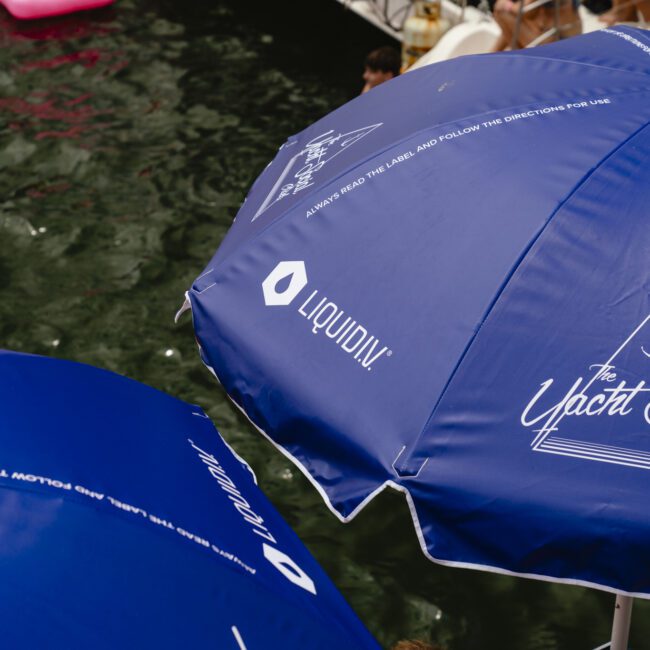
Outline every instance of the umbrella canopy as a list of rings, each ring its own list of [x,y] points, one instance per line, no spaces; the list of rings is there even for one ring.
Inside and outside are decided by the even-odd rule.
[[[620,26],[533,50],[461,58],[404,75],[347,104],[288,141],[255,184],[220,249],[188,293],[203,358],[247,416],[304,470],[339,517],[347,520],[388,484],[406,493],[424,552],[437,561],[650,596],[648,495],[650,491],[650,128],[650,37],[643,31]]]
[[[80,648],[209,647],[227,650],[330,648],[379,648],[312,557],[255,484],[252,473],[227,446],[201,409],[117,375],[79,364],[0,351],[0,599],[0,626],[6,647]]]

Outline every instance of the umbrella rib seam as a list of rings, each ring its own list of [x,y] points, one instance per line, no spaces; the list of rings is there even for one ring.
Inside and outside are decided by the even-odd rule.
[[[558,62],[564,64],[573,64],[605,70],[609,70],[620,73],[625,73],[649,77],[648,72],[644,72],[613,67],[600,64],[590,63],[568,59],[558,58],[552,58],[535,54],[524,54],[524,52],[530,52],[529,48],[510,52],[498,52],[486,54],[491,57],[508,58],[513,57],[518,58],[522,56],[533,59],[554,62]],[[621,34],[628,34],[627,30],[618,32]],[[636,39],[642,35],[636,34],[634,36]],[[485,54],[478,56],[487,56]],[[614,29],[611,31],[618,31]]]
[[[552,58],[536,55],[524,55],[528,58],[542,61],[557,62],[563,64],[574,64],[586,67],[612,71],[612,72],[636,75],[647,78],[649,76],[648,73],[602,65],[597,64],[593,64],[567,59]],[[507,52],[495,52],[488,55],[492,57],[495,56],[501,58],[511,58]]]
[[[527,57],[539,60],[552,61],[558,61],[563,63],[576,64],[601,69],[640,75],[648,77],[648,72],[638,72],[634,70],[627,70],[599,64],[589,63],[567,59],[553,58],[537,55],[523,53],[532,51],[527,49],[514,51],[510,53],[502,52],[490,53],[490,56],[498,56],[502,58],[509,56],[515,56],[523,54]],[[605,31],[604,33],[608,33],[615,32],[619,34],[626,34],[632,36],[627,30],[621,28],[625,26],[617,25],[605,29],[609,29],[609,32]],[[644,34],[634,33],[633,37],[639,39],[644,38]]]
[[[558,97],[552,100],[535,101],[524,104],[515,104],[468,115],[461,118],[428,126],[412,133],[371,154],[359,162],[352,165],[303,198],[293,206],[288,208],[256,233],[250,239],[246,239],[243,243],[248,244],[253,240],[257,240],[269,229],[275,226],[280,222],[285,220],[285,217],[313,199],[316,194],[325,190],[343,177],[358,169],[368,162],[403,144],[409,140],[434,129],[443,128],[467,120],[473,120],[496,113],[518,109],[545,103],[549,101],[558,101],[563,97]],[[236,253],[241,252],[242,244],[240,243],[225,257],[212,266],[209,271],[204,271],[200,277],[205,277],[209,272],[213,273],[223,267],[227,261],[234,257]],[[650,85],[644,88],[630,91],[615,93],[609,93],[613,98],[650,92]],[[214,284],[197,292],[192,286],[190,290],[197,295],[211,288]],[[621,70],[612,69],[618,72]]]
[[[456,374],[485,323],[492,313],[498,302],[528,255],[529,251],[534,247],[543,235],[555,217],[585,183],[613,156],[650,125],[650,120],[632,133],[623,141],[617,145],[580,179],[559,204],[536,235],[532,239],[524,249],[497,291],[449,376],[435,404],[422,429],[413,442],[409,453],[401,465],[394,468],[400,478],[408,478],[418,474],[420,470],[413,472],[409,469],[409,462],[413,456],[418,444],[435,415],[437,410]]]

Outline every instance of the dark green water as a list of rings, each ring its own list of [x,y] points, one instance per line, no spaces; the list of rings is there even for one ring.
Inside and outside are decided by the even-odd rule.
[[[238,452],[251,462],[264,489],[322,563],[372,632],[385,646],[407,636],[435,640],[454,650],[589,650],[607,641],[614,597],[594,591],[437,566],[422,557],[403,498],[384,493],[348,526],[338,523],[305,480],[237,414],[198,359],[189,318],[176,327],[172,319],[186,289],[210,257],[229,226],[248,187],[286,137],[340,104],[359,90],[362,55],[386,39],[341,10],[334,0],[315,0],[311,3],[227,2],[195,3],[147,0],[120,0],[113,9],[67,18],[18,25],[0,7],[0,347],[67,358],[111,369],[203,406]],[[650,648],[650,608],[637,602],[633,620],[632,648]]]

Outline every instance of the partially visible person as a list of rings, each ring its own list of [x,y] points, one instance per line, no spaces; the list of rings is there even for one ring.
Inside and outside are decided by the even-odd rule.
[[[416,640],[403,640],[396,643],[391,650],[443,650],[442,646],[436,645],[432,645],[422,641]]]
[[[494,17],[501,29],[501,35],[494,46],[493,51],[524,48],[556,26],[556,12],[555,3],[558,3],[557,19],[559,31],[553,31],[551,35],[536,44],[545,44],[579,34],[583,31],[575,0],[549,0],[546,4],[526,12],[522,16],[520,26],[515,38],[517,18],[523,1],[525,7],[537,0],[496,0],[493,10]]]
[[[609,26],[613,25],[620,22],[638,22],[636,21],[646,22],[650,20],[650,0],[612,0],[612,8],[599,16],[599,20]]]
[[[384,46],[369,53],[365,60],[364,67],[363,79],[365,83],[362,90],[362,94],[374,87],[399,75],[401,64],[401,55],[397,49],[389,46]]]

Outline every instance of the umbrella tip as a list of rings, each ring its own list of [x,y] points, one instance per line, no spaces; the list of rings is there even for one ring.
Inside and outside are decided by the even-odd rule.
[[[191,310],[191,304],[189,298],[189,293],[185,291],[185,299],[181,307],[175,315],[174,320],[177,324],[181,317],[186,311]]]

